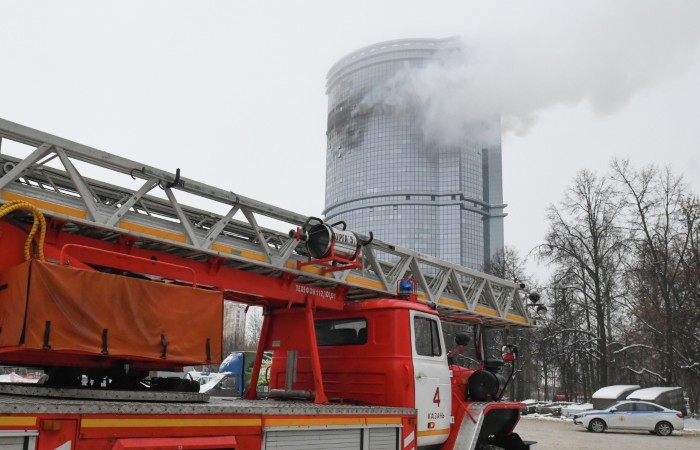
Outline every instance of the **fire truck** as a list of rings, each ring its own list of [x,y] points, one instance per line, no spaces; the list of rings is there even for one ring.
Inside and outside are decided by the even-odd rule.
[[[458,449],[491,448],[520,449],[532,447],[514,432],[522,404],[502,399],[517,353],[513,346],[497,347],[492,331],[533,326],[525,307],[526,294],[521,285],[443,261],[347,229],[344,223],[330,224],[186,178],[179,170],[168,172],[0,118],[0,362],[1,366],[37,368],[43,373],[37,383],[0,383],[0,447],[10,449]],[[213,397],[198,392],[198,385],[184,378],[151,376],[156,371],[181,371],[187,366],[222,362],[223,305],[226,300],[264,308],[264,319],[250,384],[242,398]],[[272,353],[268,390],[263,395],[255,389],[263,356]]]

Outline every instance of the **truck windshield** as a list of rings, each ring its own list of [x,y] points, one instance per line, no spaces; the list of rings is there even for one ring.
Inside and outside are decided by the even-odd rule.
[[[453,356],[454,363],[460,366],[470,368],[475,368],[481,365],[480,359],[477,354],[475,344],[478,340],[479,324],[470,323],[443,322],[442,326],[444,341],[448,351],[450,351],[458,347],[455,341],[458,333],[464,333],[469,337],[469,341],[462,351]]]
[[[492,327],[484,326],[483,333],[483,337],[485,350],[484,359],[488,361],[501,360],[503,359],[502,350],[503,345],[507,343],[505,331],[501,329]]]
[[[502,359],[501,350],[504,340],[501,330],[492,328],[476,323],[467,323],[451,322],[445,321],[442,326],[444,338],[448,351],[458,347],[455,340],[458,333],[465,333],[469,338],[469,343],[465,346],[464,350],[454,356],[454,363],[461,366],[469,368],[475,368],[481,366],[481,360],[497,360]],[[484,349],[480,351],[477,346],[483,338],[483,345]]]

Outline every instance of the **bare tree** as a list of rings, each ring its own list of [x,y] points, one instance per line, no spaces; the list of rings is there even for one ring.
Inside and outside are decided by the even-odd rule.
[[[258,307],[251,307],[247,314],[247,322],[246,326],[244,350],[255,350],[257,349],[262,329],[263,321],[262,308]]]
[[[700,392],[700,290],[700,252],[697,247],[700,224],[700,203],[697,197],[688,193],[682,177],[674,175],[668,167],[662,169],[652,166],[639,170],[633,169],[628,161],[614,161],[612,166],[615,177],[628,200],[629,235],[633,257],[628,262],[627,281],[631,294],[628,300],[629,308],[635,318],[636,342],[627,349],[639,358],[628,366],[629,370],[640,376],[668,386],[683,382],[691,397],[691,410],[697,411]],[[656,354],[658,358],[649,358],[649,353]]]
[[[533,357],[533,349],[538,333],[534,330],[524,329],[510,331],[507,336],[502,336],[503,342],[515,343],[519,350],[519,357],[510,387],[510,395],[511,399],[523,400],[532,397],[533,388],[537,388],[537,366]],[[525,267],[526,259],[521,257],[517,249],[509,245],[495,253],[491,259],[484,267],[484,272],[523,284],[531,290],[537,290],[533,276],[526,273]]]
[[[597,385],[604,386],[608,384],[610,367],[608,345],[610,338],[615,283],[623,241],[618,224],[621,206],[616,194],[607,178],[598,176],[584,169],[576,175],[572,186],[568,188],[559,207],[551,205],[547,211],[549,230],[545,238],[545,243],[538,247],[538,257],[554,266],[563,279],[553,281],[556,285],[561,281],[571,284],[583,296],[586,309],[590,307],[593,314],[587,317],[588,326],[594,327],[596,345],[597,371]]]
[[[610,176],[600,177],[585,170],[578,173],[559,205],[547,208],[549,227],[544,243],[537,248],[537,255],[554,269],[545,297],[549,311],[533,342],[532,353],[544,384],[545,396],[552,396],[558,388],[567,393],[582,391],[586,399],[599,387],[614,383],[652,385],[682,385],[690,397],[691,411],[697,411],[700,403],[700,201],[696,195],[689,194],[681,177],[674,176],[670,169],[651,166],[638,171],[627,161],[612,161]],[[506,268],[505,259],[494,263],[494,267]]]
[[[696,413],[700,410],[700,219],[700,199],[694,195],[687,198],[683,213],[686,221],[686,226],[690,231],[690,242],[688,255],[683,261],[683,273],[677,285],[679,291],[687,300],[680,316],[679,325],[681,330],[679,342],[680,369],[687,388],[690,404],[690,410]]]

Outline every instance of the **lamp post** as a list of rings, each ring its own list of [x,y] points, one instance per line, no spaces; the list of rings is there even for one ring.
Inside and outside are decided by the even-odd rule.
[[[525,303],[526,309],[533,308],[533,312],[528,314],[533,325],[538,326],[538,319],[543,320],[547,312],[547,308],[541,301],[541,297],[539,293],[535,292],[529,292],[524,283],[520,283],[520,289],[528,294]],[[540,399],[540,392],[541,386],[539,377],[540,373],[539,366],[541,362],[543,371],[547,370],[545,362],[533,357],[534,365],[534,373],[532,369],[528,370],[529,375],[526,374],[524,382],[528,384],[531,389],[533,380],[537,390],[537,398]],[[539,351],[534,347],[539,345],[531,341],[532,347],[528,346],[533,355]],[[537,337],[539,333],[534,334],[528,334],[529,338]],[[546,380],[545,385],[546,388]]]
[[[536,292],[531,292],[528,296],[529,303],[526,306],[535,310],[535,316],[531,317],[534,321],[535,326],[537,323],[537,318],[544,319],[545,316],[548,310],[546,306],[540,301],[541,299],[540,294]]]

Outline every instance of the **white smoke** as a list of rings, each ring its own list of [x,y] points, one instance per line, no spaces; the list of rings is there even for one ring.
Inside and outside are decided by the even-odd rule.
[[[575,105],[586,102],[596,114],[610,114],[626,106],[635,95],[682,72],[697,61],[700,38],[700,1],[650,1],[632,0],[582,3],[561,2],[547,7],[557,7],[558,22],[539,22],[505,36],[485,33],[463,35],[461,57],[438,55],[428,64],[421,68],[407,66],[387,83],[366,96],[359,106],[359,110],[381,107],[419,109],[425,138],[442,146],[457,145],[466,138],[487,139],[501,134],[486,125],[500,114],[503,133],[526,134],[536,122],[539,112],[558,105]]]

